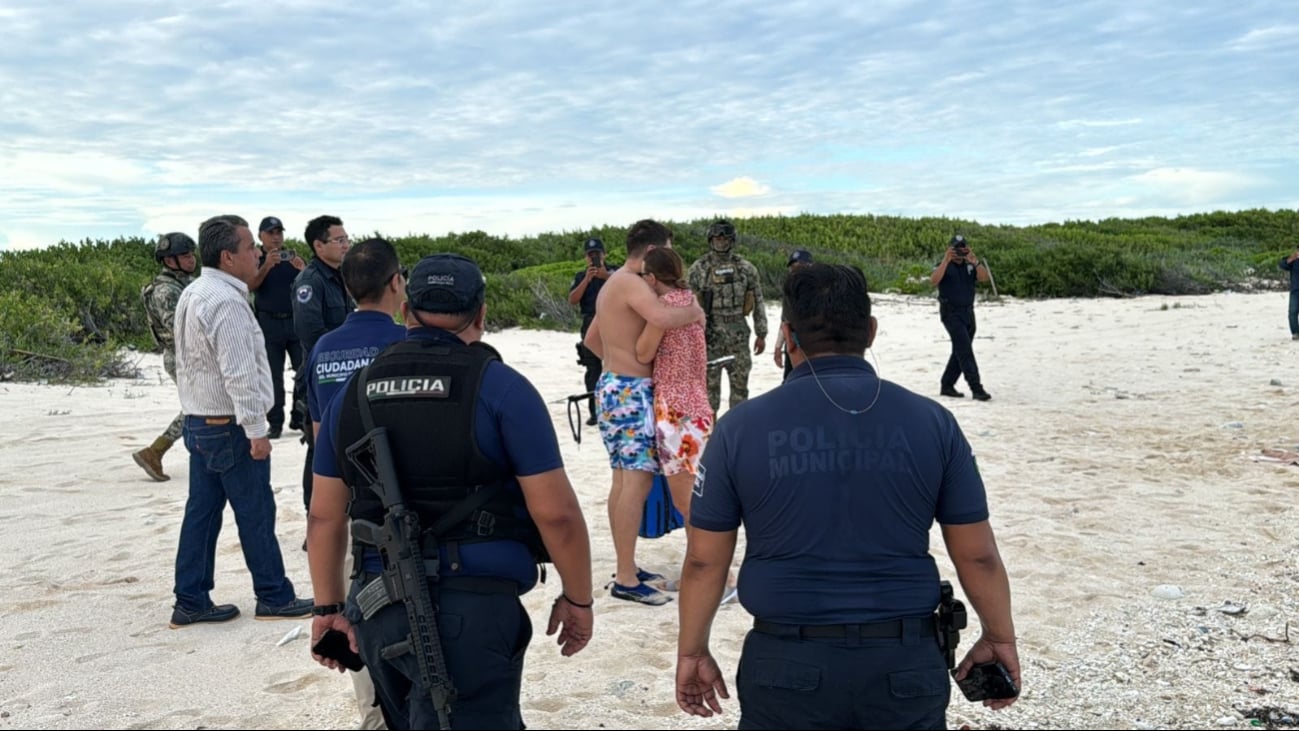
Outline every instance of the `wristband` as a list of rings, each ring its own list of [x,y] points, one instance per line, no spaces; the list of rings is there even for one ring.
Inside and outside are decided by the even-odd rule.
[[[590,609],[593,607],[593,603],[582,604],[574,601],[565,594],[561,593],[561,595],[555,599],[557,603],[561,599],[562,599],[574,607],[584,609]]]
[[[324,616],[338,614],[342,612],[346,606],[343,602],[324,605],[317,605],[312,608],[312,616]]]

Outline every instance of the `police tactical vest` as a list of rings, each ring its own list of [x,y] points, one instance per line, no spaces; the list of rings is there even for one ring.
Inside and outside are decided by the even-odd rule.
[[[352,492],[349,516],[382,524],[385,508],[348,459],[345,450],[369,432],[357,405],[362,398],[368,401],[375,427],[386,427],[404,504],[419,515],[421,527],[426,533],[445,516],[472,506],[462,518],[430,538],[442,545],[508,539],[528,545],[537,561],[549,561],[534,522],[527,513],[521,491],[509,488],[513,477],[507,469],[484,458],[475,436],[477,405],[483,375],[490,362],[501,359],[495,350],[481,342],[466,346],[415,337],[389,346],[352,380],[344,397],[336,438],[336,458],[342,478]]]

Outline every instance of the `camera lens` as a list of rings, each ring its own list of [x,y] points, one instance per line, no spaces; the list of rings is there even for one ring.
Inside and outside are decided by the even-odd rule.
[[[292,259],[293,253],[289,251],[283,249],[279,251],[279,257],[280,261],[288,261]]]

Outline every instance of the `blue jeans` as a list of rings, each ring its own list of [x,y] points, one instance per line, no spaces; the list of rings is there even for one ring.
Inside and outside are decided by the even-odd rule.
[[[214,606],[209,594],[214,586],[214,569],[217,541],[227,499],[234,512],[245,562],[253,578],[255,596],[264,604],[277,607],[295,600],[295,589],[285,575],[281,551],[275,532],[276,505],[270,483],[270,460],[252,460],[249,442],[242,427],[230,420],[224,424],[210,424],[202,416],[185,416],[184,441],[190,453],[188,497],[181,529],[175,567],[175,593],[178,607],[187,611],[201,611]]]
[[[1299,291],[1291,291],[1289,299],[1288,316],[1288,322],[1291,335],[1299,335]]]

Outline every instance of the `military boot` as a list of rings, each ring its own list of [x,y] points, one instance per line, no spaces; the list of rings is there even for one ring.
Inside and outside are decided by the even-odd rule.
[[[172,445],[173,441],[164,437],[158,437],[150,447],[137,451],[132,455],[135,462],[155,481],[166,481],[171,478],[163,472],[162,463],[162,458],[165,453]]]

